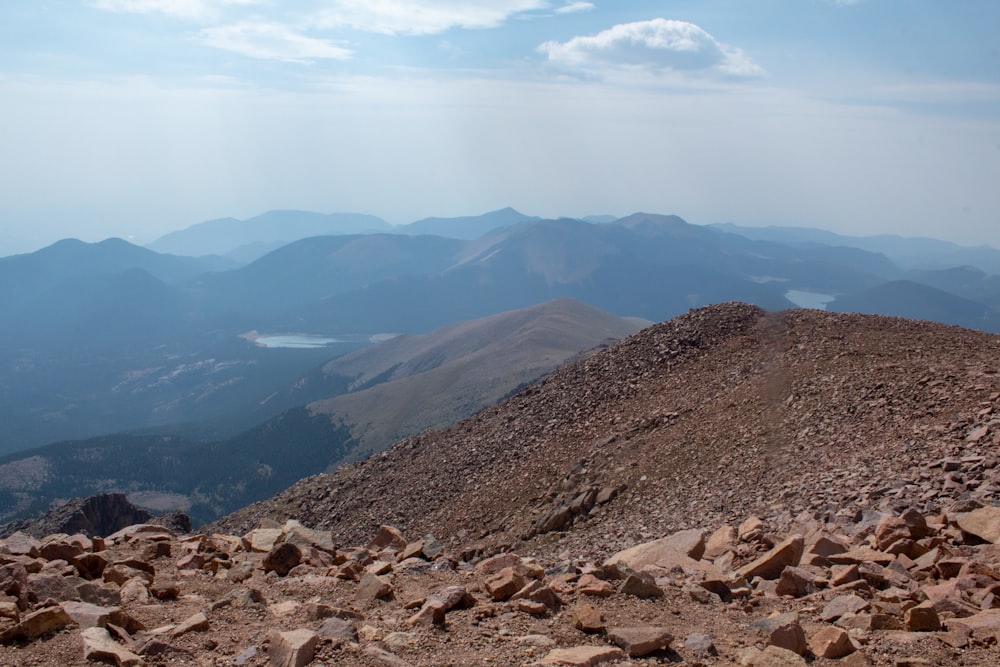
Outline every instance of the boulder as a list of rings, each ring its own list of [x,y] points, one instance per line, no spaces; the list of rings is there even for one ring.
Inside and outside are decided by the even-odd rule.
[[[770,644],[762,651],[755,648],[747,649],[742,655],[739,664],[745,667],[805,667],[808,663],[799,655],[793,652]]]
[[[263,567],[265,572],[274,571],[280,576],[287,576],[290,571],[302,561],[302,552],[298,545],[288,542],[281,542],[275,546],[265,557],[263,561]]]
[[[831,659],[839,659],[852,653],[856,650],[847,632],[842,629],[832,626],[825,626],[809,639],[809,648],[816,657]]]
[[[283,539],[284,535],[283,531],[279,528],[258,528],[251,531],[242,537],[243,544],[247,551],[262,553],[268,553]]]
[[[369,550],[375,552],[388,548],[399,551],[406,547],[407,541],[399,530],[394,527],[386,525],[381,525],[375,537],[368,545]]]
[[[59,630],[76,622],[59,606],[46,607],[23,616],[18,624],[0,633],[0,643],[7,644],[19,640],[31,640],[47,633]]]
[[[183,621],[175,628],[171,632],[171,636],[176,638],[191,632],[203,632],[209,630],[210,624],[208,619],[204,613],[199,612],[189,617]]]
[[[694,529],[684,531],[656,540],[634,546],[614,554],[605,561],[606,566],[622,563],[635,570],[651,565],[657,565],[660,561],[673,562],[679,556],[694,560],[699,560],[705,552],[704,534],[701,530]]]
[[[941,622],[933,601],[927,600],[907,610],[904,615],[904,622],[908,631],[913,632],[938,632],[941,628]]]
[[[538,667],[593,667],[603,663],[621,660],[627,656],[618,648],[589,646],[579,646],[579,647],[557,649],[551,650],[542,660],[532,663]]]
[[[652,577],[644,573],[637,573],[633,572],[628,575],[618,588],[619,593],[625,595],[630,595],[642,598],[658,598],[664,596],[664,591],[657,585]]]
[[[579,603],[573,607],[572,615],[575,628],[585,633],[592,634],[596,634],[604,631],[604,621],[601,614],[597,608],[587,603]]]
[[[838,596],[825,605],[820,615],[821,619],[828,622],[836,620],[842,616],[849,613],[858,613],[869,609],[871,605],[867,600],[856,595]]]
[[[649,654],[668,647],[674,636],[664,628],[653,626],[631,626],[629,627],[617,627],[608,629],[608,637],[613,643],[622,648],[629,657],[643,657]]]
[[[320,639],[329,640],[335,644],[355,642],[358,640],[358,635],[357,630],[354,624],[346,620],[335,617],[328,617],[318,628],[317,633]]]
[[[358,585],[356,593],[358,600],[366,602],[378,599],[386,598],[392,595],[392,587],[388,580],[380,576],[369,573],[364,575]]]
[[[133,667],[141,664],[142,658],[138,655],[129,651],[113,640],[108,631],[101,627],[89,627],[84,630],[82,635],[84,647],[84,659],[88,661],[110,662],[121,667]]]
[[[526,585],[525,577],[510,567],[506,567],[484,581],[484,585],[494,601],[503,601],[509,599]]]
[[[787,538],[765,554],[737,570],[737,575],[748,580],[754,577],[760,577],[764,579],[777,579],[786,567],[798,565],[804,550],[804,538],[797,534]]]
[[[299,629],[290,631],[272,631],[269,636],[268,656],[272,667],[305,667],[313,660],[319,640],[317,633],[307,629]]]
[[[284,535],[284,542],[293,544],[304,550],[310,548],[314,548],[331,554],[335,552],[335,547],[331,531],[324,531],[311,529],[304,526],[297,521],[288,520],[283,527]]]
[[[985,541],[994,544],[1000,544],[1000,507],[992,506],[986,506],[958,516],[956,521],[959,527],[965,532],[980,538]]]
[[[797,567],[789,566],[784,568],[778,581],[775,592],[780,596],[788,595],[794,597],[801,597],[815,592],[816,588],[815,584],[816,576],[804,569]]]

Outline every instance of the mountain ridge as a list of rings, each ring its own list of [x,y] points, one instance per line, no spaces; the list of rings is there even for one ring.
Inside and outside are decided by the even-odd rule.
[[[427,432],[400,442],[382,455],[303,481],[266,502],[256,504],[218,522],[214,528],[239,532],[268,517],[279,521],[293,514],[309,525],[334,529],[345,542],[372,533],[374,516],[414,535],[429,531],[453,536],[451,549],[524,550],[552,555],[568,550],[593,559],[629,545],[629,537],[614,528],[639,511],[643,535],[658,535],[710,522],[734,521],[751,513],[794,516],[802,512],[851,511],[851,500],[832,510],[807,498],[821,478],[849,479],[861,465],[895,480],[917,463],[931,465],[969,434],[983,403],[1000,396],[1000,381],[994,361],[1000,349],[999,336],[933,324],[886,317],[795,310],[772,314],[744,304],[725,304],[701,309],[644,330],[443,431]],[[593,490],[619,498],[591,516],[568,510],[577,496]],[[577,519],[587,530],[561,533]],[[924,353],[936,355],[926,365]]]

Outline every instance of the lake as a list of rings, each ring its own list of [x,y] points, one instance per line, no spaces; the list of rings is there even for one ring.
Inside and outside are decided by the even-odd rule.
[[[835,296],[827,294],[798,290],[790,290],[785,293],[785,298],[801,308],[825,310],[827,304],[835,299]]]
[[[320,348],[339,343],[348,342],[341,339],[316,335],[296,334],[286,334],[282,335],[269,335],[257,337],[252,340],[258,345],[267,348],[278,348],[311,349]]]

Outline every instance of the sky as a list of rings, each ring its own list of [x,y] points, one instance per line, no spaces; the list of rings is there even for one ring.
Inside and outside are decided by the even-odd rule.
[[[530,215],[550,217],[649,212],[679,215],[691,222],[818,227],[848,234],[894,233],[1000,247],[1000,6],[996,0],[476,0],[33,0],[0,3],[0,255],[30,251],[67,236],[93,241],[116,235],[142,244],[209,218],[253,216],[272,209],[370,213],[399,224],[430,216],[472,215],[510,206]]]

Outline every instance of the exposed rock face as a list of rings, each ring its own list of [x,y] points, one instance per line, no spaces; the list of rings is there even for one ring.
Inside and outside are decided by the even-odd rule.
[[[131,504],[123,493],[108,493],[70,501],[54,509],[38,520],[13,522],[4,527],[4,535],[20,530],[36,537],[57,533],[75,534],[79,533],[90,536],[104,536],[115,532],[124,527],[149,521],[153,517],[150,513]],[[190,528],[190,519],[186,523]]]

